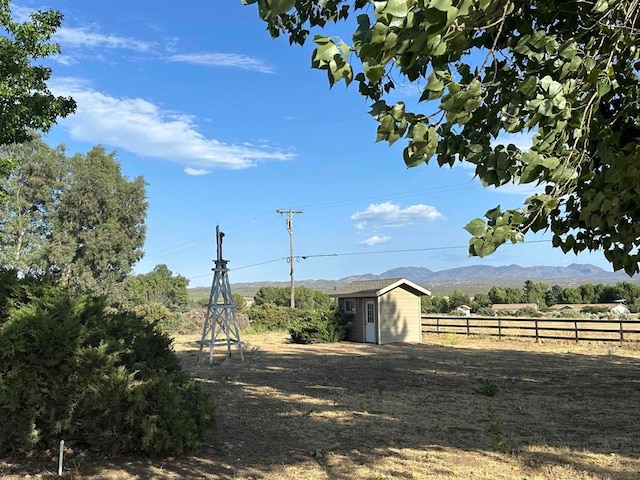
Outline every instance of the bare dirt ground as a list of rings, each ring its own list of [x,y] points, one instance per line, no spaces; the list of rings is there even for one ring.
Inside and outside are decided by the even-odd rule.
[[[349,343],[304,346],[287,343],[285,335],[246,336],[246,361],[241,363],[234,349],[231,360],[221,354],[212,367],[198,352],[194,337],[177,337],[175,347],[186,368],[210,388],[218,411],[218,426],[206,440],[201,452],[191,457],[164,460],[132,458],[99,459],[70,455],[65,468],[65,478],[116,479],[307,479],[311,480],[390,479],[487,479],[569,480],[606,479],[635,480],[640,478],[640,350],[611,345],[481,339],[473,341],[461,336],[425,336],[424,344],[380,346]],[[56,464],[34,460],[0,463],[0,478],[53,477]]]

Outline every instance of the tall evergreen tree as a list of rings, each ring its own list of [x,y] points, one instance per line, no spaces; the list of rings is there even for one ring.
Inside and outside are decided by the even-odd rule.
[[[63,146],[51,148],[37,137],[27,143],[0,147],[0,162],[4,159],[15,159],[15,166],[6,178],[0,177],[0,187],[5,193],[4,202],[0,203],[0,263],[3,267],[14,269],[23,273],[43,273],[45,267],[43,263],[42,252],[51,233],[51,217],[58,206],[61,192],[68,174],[68,165]]]
[[[101,294],[112,294],[114,286],[122,282],[143,253],[142,249],[146,233],[145,222],[147,206],[144,178],[140,177],[130,180],[123,176],[114,152],[107,153],[102,146],[93,147],[87,154],[78,154],[70,159],[70,179],[60,195],[60,205],[52,219],[51,230],[52,234],[46,253],[49,271],[60,277],[62,283],[70,285],[80,291]]]
[[[145,221],[147,205],[144,180],[141,176],[130,181],[122,175],[114,153],[108,153],[101,147],[95,147],[88,153],[67,157],[62,146],[51,148],[38,138],[26,143],[0,147],[0,159],[13,158],[18,160],[8,176],[0,179],[0,187],[5,193],[5,201],[0,204],[0,266],[17,270],[22,274],[48,275],[80,291],[98,294],[110,294],[114,292],[114,286],[121,283],[141,256],[145,235]]]

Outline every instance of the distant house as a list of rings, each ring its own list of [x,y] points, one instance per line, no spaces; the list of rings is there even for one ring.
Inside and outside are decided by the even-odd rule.
[[[605,309],[612,313],[616,315],[624,315],[630,313],[629,309],[624,305],[620,303],[600,303],[598,304],[558,304],[548,307],[552,310],[566,310],[581,311],[585,309],[592,308],[598,308]]]
[[[470,306],[464,304],[459,306],[454,311],[458,313],[458,314],[466,316],[471,316],[471,312],[472,310]]]
[[[538,305],[534,303],[519,303],[515,304],[493,304],[491,308],[492,311],[498,312],[498,311],[510,313],[515,313],[521,310],[526,309],[532,309],[538,312]]]
[[[399,342],[407,342],[418,343],[422,342],[421,307],[420,296],[431,295],[430,291],[404,278],[378,280],[351,282],[330,296],[337,298],[340,311],[350,319],[351,327],[348,333],[347,340],[358,342],[385,344]]]

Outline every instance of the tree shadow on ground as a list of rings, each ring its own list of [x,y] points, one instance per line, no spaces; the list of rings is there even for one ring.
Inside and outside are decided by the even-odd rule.
[[[343,480],[355,478],[444,478],[455,475],[454,467],[479,472],[487,465],[502,463],[521,465],[524,474],[546,472],[542,478],[555,478],[554,469],[562,467],[601,478],[636,479],[640,468],[640,435],[637,428],[637,413],[640,402],[640,371],[637,359],[628,357],[421,345],[417,346],[397,345],[383,346],[343,343],[327,345],[271,345],[247,350],[245,362],[220,356],[212,367],[195,348],[178,352],[185,368],[209,387],[218,412],[217,428],[207,437],[200,453],[183,459],[114,459],[78,466],[81,475],[99,477],[107,470],[136,478],[277,478],[277,472],[316,471],[316,478]],[[496,396],[489,397],[481,386],[495,386]],[[489,472],[478,478],[507,478]]]

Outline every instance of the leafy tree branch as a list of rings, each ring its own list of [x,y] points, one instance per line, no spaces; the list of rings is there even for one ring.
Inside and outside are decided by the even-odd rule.
[[[630,274],[639,272],[640,220],[640,148],[640,101],[638,22],[639,9],[637,0],[615,1],[429,0],[243,0],[248,4],[256,3],[271,36],[288,35],[290,43],[305,44],[313,29],[324,31],[333,23],[355,20],[351,40],[318,34],[313,37],[312,67],[326,72],[330,86],[341,81],[357,84],[358,92],[370,102],[370,113],[378,124],[376,141],[405,142],[403,160],[409,168],[436,160],[439,166],[465,162],[473,164],[477,176],[486,187],[499,187],[509,183],[541,185],[545,190],[526,199],[520,209],[502,210],[498,205],[464,227],[471,235],[469,254],[480,256],[489,255],[505,242],[520,242],[526,233],[547,230],[553,232],[553,245],[565,251],[602,250],[614,267]],[[417,84],[422,92],[414,112],[403,102],[388,103],[389,94],[396,88],[395,77]],[[532,134],[532,147],[525,150],[508,141],[511,134]]]

